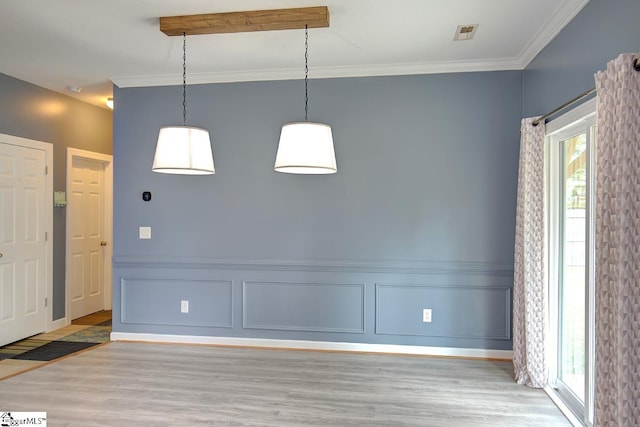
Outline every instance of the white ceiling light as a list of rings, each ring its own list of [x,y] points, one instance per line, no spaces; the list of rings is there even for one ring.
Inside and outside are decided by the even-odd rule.
[[[307,121],[308,111],[308,27],[305,25],[305,121],[289,123],[283,125],[276,156],[274,170],[278,172],[297,174],[327,174],[336,173],[337,169],[331,127],[326,124]]]
[[[160,128],[152,169],[155,172],[173,174],[196,175],[209,175],[215,173],[214,165],[209,135],[208,131],[201,128],[186,126],[186,33],[183,33],[183,126],[169,126]]]

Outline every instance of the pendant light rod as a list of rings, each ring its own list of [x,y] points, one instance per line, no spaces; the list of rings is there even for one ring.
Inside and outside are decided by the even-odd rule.
[[[308,119],[308,25],[305,25],[305,123]]]
[[[306,27],[313,28],[320,28],[329,27],[329,13],[327,5],[312,7],[281,9],[249,11],[192,15],[160,17],[160,31],[169,36],[178,36],[184,34],[193,35],[231,33],[278,30],[301,29]]]
[[[183,33],[183,126],[186,126],[186,33]]]

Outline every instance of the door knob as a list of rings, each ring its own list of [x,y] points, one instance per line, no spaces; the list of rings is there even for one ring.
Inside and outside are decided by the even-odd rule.
[[[2,252],[1,254],[0,252],[0,258],[4,257],[3,256]]]
[[[106,246],[107,244],[107,242],[105,241],[101,241],[100,245],[102,246]]]

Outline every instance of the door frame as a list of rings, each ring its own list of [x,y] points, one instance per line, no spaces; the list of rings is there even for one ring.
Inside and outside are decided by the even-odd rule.
[[[113,229],[113,156],[74,148],[68,147],[66,161],[66,189],[67,195],[70,187],[69,179],[74,158],[86,159],[101,162],[104,166],[104,222],[103,226],[105,239],[108,243],[104,248],[104,281],[103,285],[104,305],[105,309],[112,309],[112,279]],[[67,324],[71,324],[70,307],[70,301],[71,295],[69,287],[70,263],[71,256],[70,255],[70,215],[67,214],[65,222],[66,226],[65,239],[66,244],[65,253],[65,313],[67,320]]]
[[[45,220],[45,231],[46,235],[45,244],[45,282],[44,286],[45,290],[45,323],[43,327],[44,332],[49,332],[55,329],[56,325],[53,319],[53,144],[47,142],[29,139],[21,137],[4,134],[0,134],[0,142],[5,144],[17,146],[30,149],[44,151],[45,155],[45,206],[44,210]]]
[[[549,266],[546,279],[549,296],[548,321],[550,326],[547,354],[550,361],[549,372],[550,385],[545,387],[545,391],[568,419],[575,425],[593,423],[593,370],[595,358],[594,305],[594,241],[595,231],[594,227],[595,215],[593,211],[595,203],[594,189],[591,185],[594,179],[587,174],[587,188],[588,200],[586,210],[587,229],[585,246],[586,256],[585,278],[588,288],[585,297],[585,385],[584,408],[578,407],[562,385],[558,386],[558,375],[560,336],[560,321],[559,317],[560,303],[561,252],[559,248],[562,240],[560,219],[561,205],[559,201],[560,197],[561,178],[558,173],[561,163],[557,143],[568,137],[575,135],[575,130],[579,125],[587,134],[596,123],[597,97],[594,97],[553,120],[546,126],[545,145],[545,200],[550,201],[545,211],[546,232],[549,237],[547,244],[547,262]],[[594,174],[595,148],[592,144],[588,149],[586,164]]]

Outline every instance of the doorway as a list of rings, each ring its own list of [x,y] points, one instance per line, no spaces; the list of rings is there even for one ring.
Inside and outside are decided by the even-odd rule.
[[[40,332],[49,330],[52,326],[51,296],[53,291],[52,286],[52,233],[53,201],[52,180],[49,172],[52,168],[53,160],[53,152],[51,144],[8,135],[0,135],[0,345],[15,341]]]
[[[103,310],[111,310],[111,293],[112,221],[113,177],[112,156],[78,149],[67,148],[67,193],[68,203],[66,217],[66,310],[69,321]]]
[[[592,425],[593,419],[595,332],[594,302],[595,252],[595,196],[594,183],[596,135],[596,99],[594,98],[551,122],[547,128],[548,174],[548,186],[547,190],[549,235],[549,280],[551,341],[551,363],[549,375],[552,392],[584,425]]]

